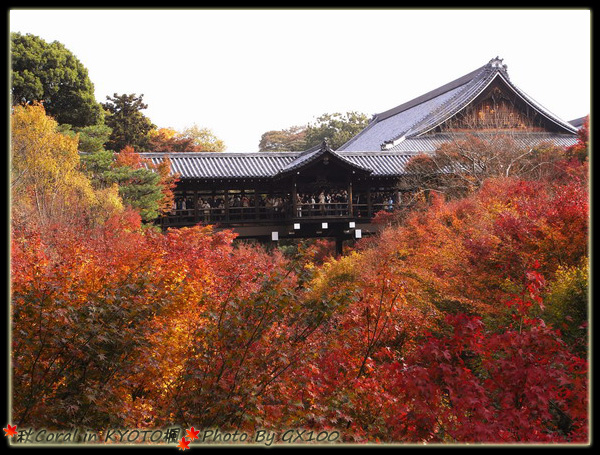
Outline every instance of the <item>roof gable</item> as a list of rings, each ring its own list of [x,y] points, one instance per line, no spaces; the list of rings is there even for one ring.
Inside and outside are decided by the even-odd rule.
[[[335,163],[347,168],[351,168],[355,172],[369,174],[371,170],[356,163],[348,159],[334,151],[330,148],[325,140],[319,148],[314,147],[302,153],[295,159],[282,168],[277,174],[278,177],[285,176],[292,172],[300,172],[300,170],[319,165],[328,165],[330,162]]]
[[[468,74],[408,102],[374,116],[370,124],[361,132],[342,146],[338,150],[354,151],[379,150],[393,147],[406,138],[416,137],[428,133],[463,111],[482,95],[493,83],[502,86],[504,90],[537,115],[544,119],[544,124],[549,127],[548,131],[566,134],[575,134],[576,130],[573,126],[563,121],[536,102],[512,83],[508,75],[506,65],[502,63],[502,59],[494,58],[487,64]]]
[[[479,81],[469,90],[459,96],[418,124],[413,126],[413,131],[406,137],[416,137],[434,131],[442,131],[450,129],[492,130],[531,131],[564,134],[573,134],[577,131],[572,125],[559,119],[520,90],[511,82],[506,73],[496,72],[489,77]]]

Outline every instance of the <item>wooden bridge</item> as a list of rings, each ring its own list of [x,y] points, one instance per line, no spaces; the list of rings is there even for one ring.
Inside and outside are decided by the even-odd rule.
[[[378,227],[370,222],[378,211],[391,211],[401,202],[402,196],[398,189],[398,171],[410,158],[406,155],[380,156],[377,161],[381,164],[385,161],[387,167],[368,168],[359,160],[373,160],[373,154],[352,154],[348,157],[325,144],[304,152],[267,152],[251,154],[219,153],[141,154],[155,163],[166,158],[170,160],[173,172],[179,175],[173,210],[158,221],[163,228],[191,226],[200,223],[211,224],[219,228],[233,229],[241,238],[253,238],[265,242],[293,238],[327,237],[336,239],[339,250],[343,241],[357,238],[377,232]],[[386,173],[385,168],[395,173]]]
[[[254,238],[264,241],[275,241],[286,238],[331,237],[336,239],[339,251],[342,241],[375,233],[378,227],[370,222],[378,211],[391,210],[407,199],[404,193],[415,191],[407,185],[406,165],[413,156],[422,153],[434,153],[439,146],[466,134],[485,135],[509,134],[516,146],[530,148],[542,142],[551,142],[558,146],[571,146],[577,141],[577,127],[555,116],[518,88],[509,78],[506,65],[496,57],[480,68],[410,101],[373,116],[367,127],[334,152],[326,143],[303,152],[213,153],[141,154],[155,163],[168,158],[173,172],[179,176],[174,209],[158,221],[164,228],[188,226],[202,222],[233,229],[243,238]]]

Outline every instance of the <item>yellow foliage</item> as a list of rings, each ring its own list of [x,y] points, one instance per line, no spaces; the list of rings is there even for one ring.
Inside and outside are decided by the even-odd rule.
[[[32,217],[43,224],[51,220],[65,220],[88,217],[94,222],[99,222],[124,207],[115,187],[94,191],[90,181],[80,170],[80,157],[78,151],[78,136],[72,137],[58,133],[58,123],[46,114],[43,106],[39,104],[24,106],[16,106],[11,117],[11,186],[13,207],[23,216]]]
[[[92,207],[92,211],[95,222],[100,223],[108,218],[112,215],[121,212],[124,208],[122,200],[119,194],[118,185],[114,184],[106,188],[101,188],[94,191],[94,199]]]
[[[62,135],[56,131],[58,123],[46,115],[43,106],[39,105],[32,106],[16,106],[11,119],[12,172],[11,181],[14,190],[18,190],[24,186],[33,185],[40,189],[48,189],[66,183],[79,163],[79,157],[77,153],[77,139]]]
[[[331,258],[319,268],[309,286],[315,295],[330,293],[332,287],[337,287],[339,289],[346,283],[352,283],[356,278],[360,269],[360,260],[363,255],[353,250],[349,255],[336,258]]]
[[[166,140],[171,139],[179,135],[179,133],[175,130],[171,128],[161,128],[157,129],[153,129],[149,131],[149,136],[152,137],[159,137]]]

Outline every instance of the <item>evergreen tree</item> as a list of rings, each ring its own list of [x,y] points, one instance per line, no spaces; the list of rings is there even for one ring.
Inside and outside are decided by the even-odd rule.
[[[149,132],[157,127],[141,112],[148,107],[143,101],[143,93],[139,97],[134,94],[128,94],[118,95],[116,92],[113,97],[107,97],[108,103],[102,103],[108,114],[105,121],[108,126],[112,128],[112,132],[106,146],[110,150],[119,152],[127,146],[133,147],[136,151],[141,152],[146,151],[148,147],[149,136]]]
[[[12,106],[37,102],[42,102],[47,114],[53,117],[59,123],[81,127],[103,123],[104,114],[100,104],[95,100],[94,87],[88,76],[87,70],[74,54],[57,41],[49,44],[39,37],[29,34],[11,33],[11,88]]]

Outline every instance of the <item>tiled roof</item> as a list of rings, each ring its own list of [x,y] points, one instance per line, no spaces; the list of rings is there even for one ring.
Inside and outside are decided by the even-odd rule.
[[[357,163],[343,155],[335,152],[329,147],[326,141],[319,147],[314,147],[306,151],[301,153],[298,157],[282,168],[278,174],[282,175],[292,171],[297,170],[313,162],[320,160],[324,155],[328,155],[335,159],[337,159],[359,171],[368,173],[372,172],[372,168],[363,166]]]
[[[183,179],[245,179],[270,178],[282,175],[289,171],[297,169],[311,159],[316,159],[317,153],[323,154],[325,152],[321,149],[307,154],[298,152],[225,153],[217,152],[161,154],[157,153],[139,153],[144,158],[149,159],[156,165],[166,157],[170,159],[172,173],[177,174]],[[332,157],[373,176],[392,176],[402,174],[405,166],[412,154],[400,154],[396,152],[339,152],[328,150]]]
[[[374,116],[369,125],[361,132],[342,146],[337,150],[352,151],[379,150],[385,147],[393,147],[405,138],[415,138],[426,133],[458,113],[468,105],[488,87],[497,77],[524,102],[530,106],[555,126],[559,130],[567,134],[576,134],[576,128],[551,113],[523,92],[510,81],[506,68],[501,59],[492,59],[489,63],[466,75],[447,84],[399,106]]]
[[[380,150],[382,145],[389,140],[396,137],[400,137],[410,130],[411,126],[415,124],[430,114],[433,110],[437,109],[461,91],[462,87],[458,87],[450,90],[432,99],[427,100],[392,115],[380,118],[377,115],[364,130],[348,142],[340,147],[338,150],[356,151],[375,150]]]
[[[397,176],[403,174],[406,165],[414,153],[401,153],[385,151],[371,152],[344,152],[338,151],[337,153],[355,164],[372,170],[372,176],[382,177],[389,176]]]
[[[166,157],[170,159],[172,172],[179,174],[181,178],[225,179],[230,178],[268,178],[272,177],[297,158],[300,152],[227,153],[223,152],[204,152],[200,153],[173,153],[169,154],[155,153],[140,153],[142,157],[150,159],[155,165]]]
[[[391,152],[404,153],[433,152],[444,143],[460,140],[464,135],[459,134],[437,133],[404,139],[385,151]],[[530,147],[545,142],[550,142],[560,147],[567,147],[573,145],[577,142],[577,137],[569,134],[562,134],[539,132],[541,133],[509,133],[507,136],[514,140],[518,147]],[[470,133],[473,135],[489,140],[501,133]]]
[[[322,148],[311,150],[307,152],[269,152],[247,153],[228,153],[216,152],[163,154],[157,153],[140,153],[142,157],[150,159],[155,165],[166,157],[170,159],[172,172],[178,174],[183,179],[251,179],[280,177],[319,159],[326,153],[355,168],[374,177],[401,176],[409,159],[419,153],[433,153],[441,144],[461,139],[461,135],[442,133],[436,133],[403,140],[387,150],[367,151],[334,151]],[[558,146],[569,146],[576,143],[576,136],[565,134],[539,133],[516,134],[509,136],[521,147],[528,147],[543,142],[552,142]],[[491,134],[476,134],[484,139]]]
[[[574,119],[569,121],[570,124],[578,129],[582,127],[586,118],[587,117],[579,117],[581,118]]]
[[[302,152],[214,153],[175,153],[171,154],[147,153],[141,155],[156,163],[168,156],[171,162],[172,171],[184,179],[252,179],[282,177],[320,160],[326,155],[371,176],[397,176],[403,174],[407,163],[411,157],[418,153],[435,151],[442,143],[454,140],[460,135],[434,132],[435,127],[452,117],[471,103],[497,78],[504,86],[548,121],[555,133],[509,133],[519,146],[525,147],[544,141],[550,141],[559,146],[573,145],[576,141],[577,127],[561,120],[524,93],[510,81],[506,68],[501,59],[495,58],[485,65],[447,84],[399,106],[376,115],[364,130],[341,147],[335,152],[325,143]],[[475,129],[472,134],[484,136],[497,133],[478,133]]]

